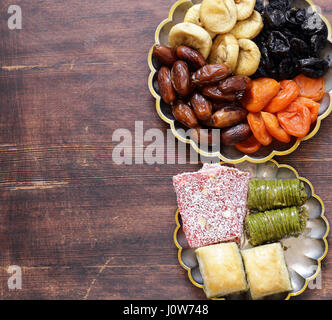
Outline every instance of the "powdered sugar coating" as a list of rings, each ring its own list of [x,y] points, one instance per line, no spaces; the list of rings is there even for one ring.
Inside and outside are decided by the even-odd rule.
[[[239,170],[235,168],[226,167],[218,164],[205,164],[202,169],[197,172],[189,173],[184,173],[173,177],[173,183],[177,196],[178,204],[183,224],[183,230],[186,236],[189,246],[195,248],[222,242],[233,241],[239,242],[243,232],[243,225],[247,210],[246,205],[250,174]]]

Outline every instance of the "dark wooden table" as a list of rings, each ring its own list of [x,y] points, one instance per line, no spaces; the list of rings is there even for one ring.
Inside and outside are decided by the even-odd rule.
[[[203,291],[194,287],[179,264],[172,236],[175,225],[174,219],[176,201],[171,182],[172,176],[185,170],[197,170],[201,165],[116,165],[112,158],[113,149],[119,143],[111,140],[114,129],[125,128],[133,132],[135,120],[144,121],[144,129],[160,128],[166,133],[167,125],[160,120],[154,109],[154,100],[150,95],[147,85],[148,73],[147,54],[154,41],[154,31],[159,22],[166,17],[172,2],[163,0],[124,1],[120,0],[47,0],[15,1],[23,10],[23,30],[9,30],[7,25],[9,0],[2,0],[0,6],[0,265],[0,297],[4,299],[205,299]],[[317,136],[302,145],[293,155],[277,158],[280,163],[287,163],[297,168],[300,174],[310,180],[325,203],[327,217],[331,218],[332,202],[332,171],[331,118],[324,122]],[[323,288],[319,290],[307,290],[299,299],[332,299],[332,262],[329,253],[323,264]],[[11,264],[22,267],[22,290],[8,290],[7,282],[9,275],[6,271]],[[332,20],[332,1],[317,0],[326,15]]]

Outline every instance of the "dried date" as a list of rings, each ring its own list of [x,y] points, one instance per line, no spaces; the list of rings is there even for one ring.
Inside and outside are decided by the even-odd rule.
[[[176,53],[178,58],[187,62],[189,66],[190,70],[195,71],[201,68],[206,65],[206,61],[204,57],[197,51],[189,47],[185,46],[182,45],[177,48]]]
[[[170,104],[174,102],[176,98],[176,93],[173,87],[171,80],[171,73],[169,68],[165,66],[162,66],[158,73],[158,85],[161,95],[162,98],[165,103]]]
[[[249,89],[251,85],[252,80],[248,77],[239,75],[237,76],[230,77],[220,82],[219,87],[221,91],[225,94],[227,94],[245,91]]]
[[[196,115],[199,120],[206,121],[210,119],[212,115],[212,103],[208,100],[202,95],[198,93],[196,93],[191,97],[190,102]]]
[[[246,140],[252,136],[252,132],[248,124],[242,123],[228,129],[221,133],[221,140],[222,144],[227,145],[234,145],[241,142]]]
[[[233,126],[245,120],[246,117],[248,113],[246,110],[240,107],[226,107],[214,113],[212,117],[212,122],[214,127],[217,128],[224,128]]]
[[[198,126],[198,121],[196,116],[193,110],[186,104],[181,101],[177,101],[174,105],[172,110],[174,118],[178,121],[184,125],[189,128],[194,128]]]
[[[219,82],[219,81],[225,79],[228,75],[229,77],[230,72],[229,68],[225,65],[219,64],[210,64],[212,65],[207,65],[194,72],[192,76],[192,82],[196,85],[200,86],[212,84]]]
[[[190,93],[192,89],[190,77],[190,74],[188,66],[186,62],[178,60],[174,64],[171,71],[171,78],[173,86],[176,92],[183,98],[187,97]]]
[[[171,67],[177,60],[177,58],[175,50],[163,45],[158,45],[155,45],[153,49],[153,56],[163,65],[165,65]]]
[[[215,112],[222,109],[226,107],[241,107],[242,109],[242,105],[240,101],[229,102],[227,101],[213,101],[212,104],[213,112]]]
[[[237,96],[235,93],[231,93],[227,94],[223,93],[218,86],[219,85],[211,85],[209,86],[204,86],[206,87],[202,88],[201,93],[206,97],[212,100],[217,101],[223,101],[234,102],[236,99],[237,101]]]

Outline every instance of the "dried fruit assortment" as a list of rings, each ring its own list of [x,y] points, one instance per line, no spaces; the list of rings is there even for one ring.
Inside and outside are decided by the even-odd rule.
[[[311,12],[303,8],[295,8],[292,0],[272,0],[268,1],[256,0],[203,0],[202,3],[193,5],[187,12],[183,22],[178,23],[172,27],[169,33],[169,46],[155,45],[152,54],[161,66],[158,73],[158,86],[163,101],[171,106],[174,118],[188,128],[193,129],[190,137],[200,144],[213,144],[215,135],[212,129],[222,129],[218,137],[223,145],[232,145],[245,154],[257,152],[263,146],[268,146],[275,140],[289,144],[291,137],[304,138],[318,118],[320,103],[325,93],[325,82],[323,77],[329,69],[329,63],[319,56],[327,44],[328,28],[318,13]]]
[[[321,58],[321,53],[327,43],[328,29],[325,23],[318,13],[307,10],[303,8],[295,8],[292,0],[270,0],[268,5],[264,5],[262,0],[257,0],[256,9],[262,15],[264,23],[264,27],[262,31],[254,40],[260,49],[262,54],[260,65],[254,77],[270,77],[279,80],[291,79],[301,74],[311,78],[321,78],[326,74],[329,68],[329,62]]]

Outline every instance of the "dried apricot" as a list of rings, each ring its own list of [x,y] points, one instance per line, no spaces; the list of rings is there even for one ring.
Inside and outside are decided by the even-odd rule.
[[[286,143],[290,143],[291,137],[282,127],[281,129],[277,116],[271,113],[265,112],[261,112],[261,114],[265,124],[267,130],[271,135],[273,137],[279,141]]]
[[[300,96],[308,98],[313,100],[317,102],[321,100],[322,100],[323,97],[325,93],[325,82],[324,78],[320,78],[316,79],[306,77],[306,76],[302,74],[298,76],[293,80],[296,82],[300,89]]]
[[[291,135],[299,138],[303,138],[309,133],[311,124],[311,114],[308,108],[299,101],[295,100],[289,107],[282,111],[278,113],[278,119],[281,126],[287,133]]]
[[[315,123],[318,117],[318,116],[320,105],[319,103],[307,98],[303,97],[299,97],[297,100],[298,102],[302,104],[308,108],[311,114],[311,123]]]
[[[248,139],[235,145],[236,149],[246,154],[251,154],[256,152],[260,149],[261,145],[262,144],[258,141],[257,140],[254,135]]]
[[[267,146],[272,143],[272,137],[267,130],[264,121],[260,112],[258,113],[249,113],[247,117],[248,122],[253,134],[255,137],[262,145]]]
[[[252,81],[251,89],[247,91],[245,95],[242,100],[243,106],[250,112],[259,112],[265,108],[269,103],[278,93],[280,89],[280,84],[276,80],[269,78],[260,78]]]
[[[295,81],[289,80],[285,80],[280,82],[281,89],[277,95],[277,96],[273,98],[269,105],[263,110],[270,113],[276,113],[284,109],[288,106],[299,96],[300,90],[298,86]]]

